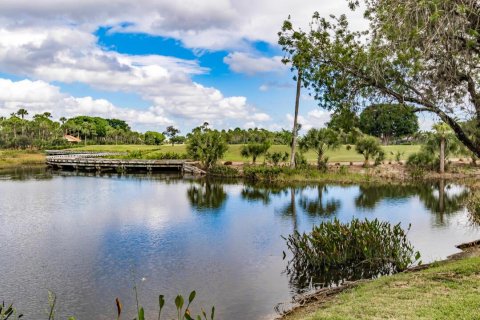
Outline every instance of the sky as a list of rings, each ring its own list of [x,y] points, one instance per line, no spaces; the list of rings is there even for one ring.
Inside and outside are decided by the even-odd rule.
[[[312,14],[316,11],[325,16],[346,13],[351,18],[352,26],[358,29],[367,25],[359,12],[349,12],[346,0],[149,0],[38,0],[0,0],[0,115],[6,116],[22,107],[28,109],[31,117],[34,113],[51,112],[54,118],[88,115],[126,120],[137,131],[151,130],[162,131],[172,124],[185,133],[206,121],[217,129],[260,127],[275,130],[292,128],[295,86],[290,69],[281,63],[283,53],[277,43],[279,31],[283,21],[290,15],[295,25],[307,29]],[[302,95],[299,121],[305,129],[324,126],[330,116],[328,112],[319,108],[314,100],[305,91]]]

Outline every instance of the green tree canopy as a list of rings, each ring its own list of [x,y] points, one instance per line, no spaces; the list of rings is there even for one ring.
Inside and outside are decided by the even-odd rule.
[[[363,110],[360,115],[359,128],[365,133],[382,139],[384,144],[388,144],[391,138],[399,138],[416,133],[419,127],[418,122],[418,118],[411,108],[403,105],[389,104],[379,104],[370,106]]]
[[[308,55],[308,64],[302,68],[304,84],[309,86],[321,107],[334,110],[345,106],[396,102],[412,107],[413,111],[433,113],[450,126],[460,141],[476,155],[480,156],[480,130],[476,130],[476,138],[472,139],[464,130],[460,124],[462,120],[475,119],[476,128],[480,129],[480,5],[479,0],[406,0],[402,1],[386,0],[351,0],[351,9],[365,8],[365,17],[370,21],[368,31],[351,31],[346,16],[324,18],[318,13],[314,13],[310,31],[303,33],[294,28],[290,21],[285,22],[279,35],[283,49],[291,55],[298,51],[295,40],[302,34],[302,56]]]
[[[228,149],[228,146],[224,137],[219,131],[206,128],[198,127],[193,130],[187,141],[187,154],[195,160],[201,161],[204,166],[208,169],[215,164],[218,160],[222,158],[225,153]]]
[[[145,144],[150,145],[159,145],[163,143],[166,138],[162,133],[153,131],[147,131],[146,133],[145,131],[144,138]]]

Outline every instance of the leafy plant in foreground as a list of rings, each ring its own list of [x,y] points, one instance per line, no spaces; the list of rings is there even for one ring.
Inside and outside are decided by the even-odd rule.
[[[287,266],[287,272],[292,283],[299,288],[304,288],[313,282],[324,286],[337,285],[343,282],[367,278],[373,278],[402,271],[420,259],[420,252],[414,252],[413,246],[408,242],[406,233],[399,224],[395,225],[377,220],[364,220],[354,219],[349,223],[341,223],[337,218],[314,227],[310,233],[302,233],[296,232],[286,238],[287,246],[293,255]]]

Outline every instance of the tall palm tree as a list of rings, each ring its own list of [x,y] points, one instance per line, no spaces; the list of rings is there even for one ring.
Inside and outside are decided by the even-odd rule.
[[[22,121],[27,114],[28,116],[28,111],[26,109],[22,108],[20,108],[17,112],[16,114],[21,117]]]

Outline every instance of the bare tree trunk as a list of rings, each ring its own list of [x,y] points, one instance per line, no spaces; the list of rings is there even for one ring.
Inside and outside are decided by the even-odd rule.
[[[299,104],[301,88],[301,81],[302,73],[300,69],[299,68],[297,76],[297,80],[296,95],[295,104],[294,123],[292,133],[293,133],[291,150],[290,161],[290,168],[295,168],[295,156],[297,140],[298,115],[299,108]]]
[[[441,137],[440,144],[440,166],[439,171],[442,175],[445,171],[445,138],[443,137]]]

